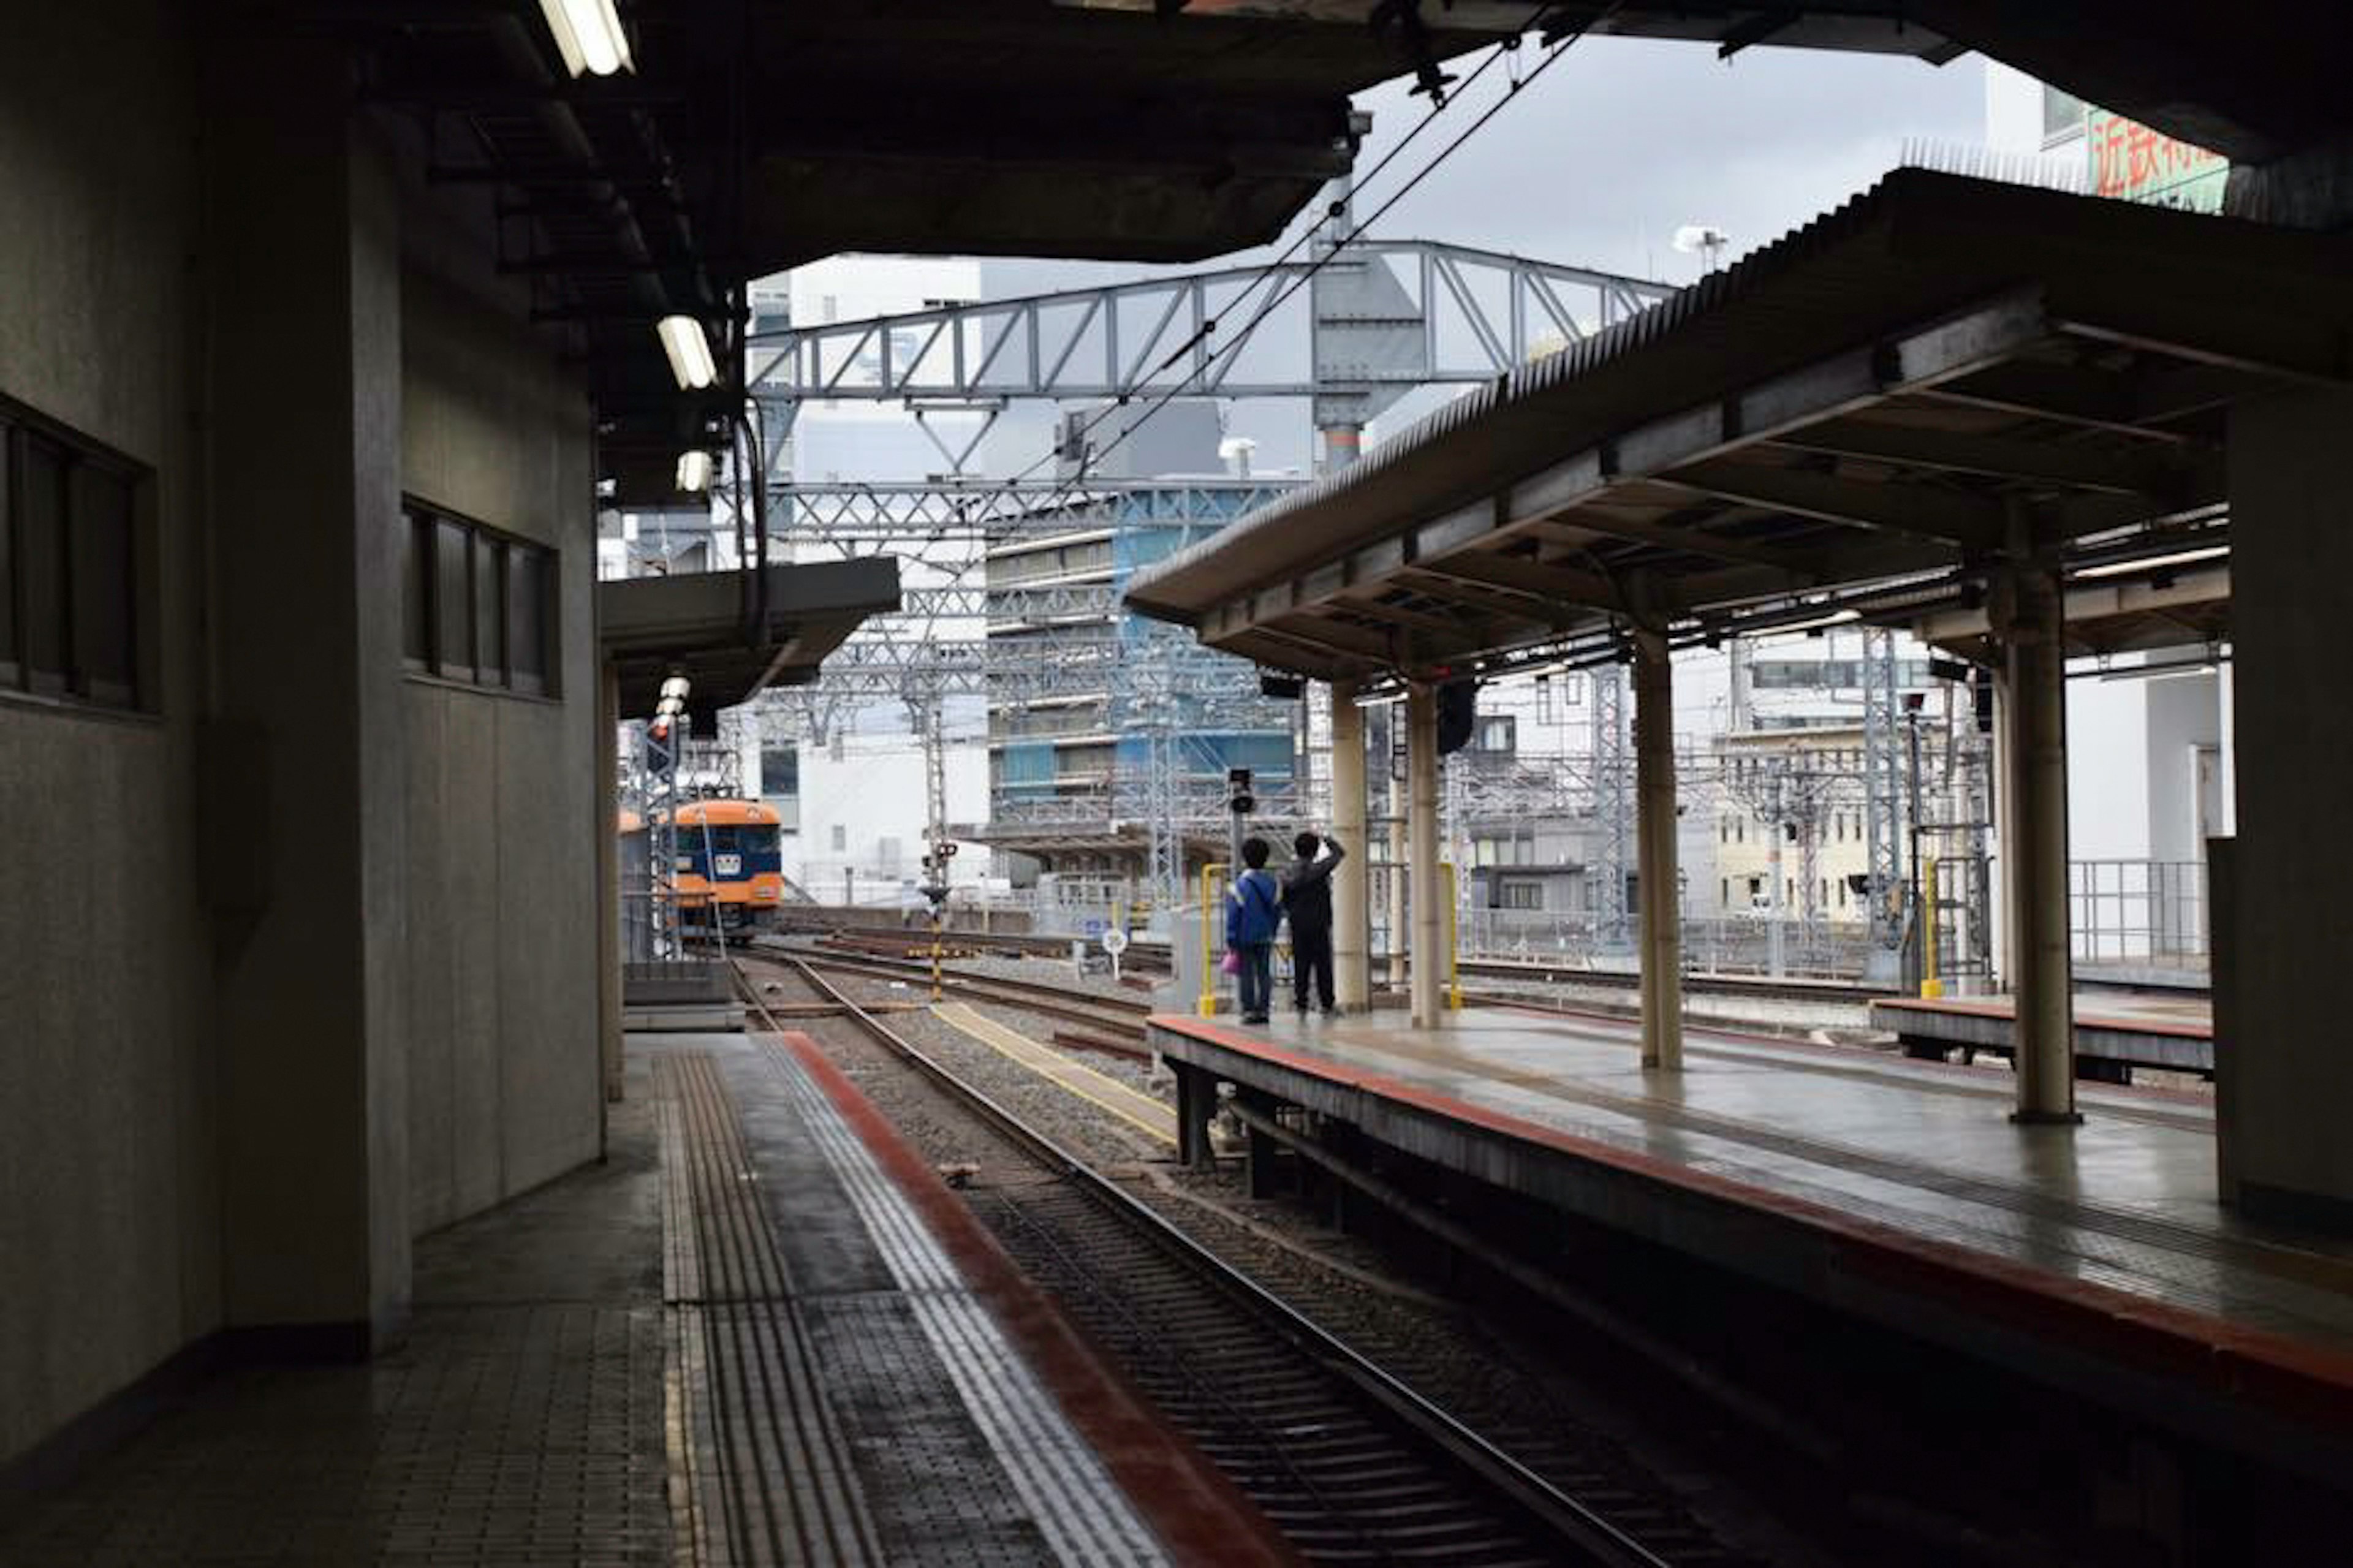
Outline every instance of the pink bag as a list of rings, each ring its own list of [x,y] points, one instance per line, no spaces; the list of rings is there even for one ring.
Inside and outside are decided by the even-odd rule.
[[[1221,973],[1228,974],[1237,974],[1241,972],[1242,964],[1241,956],[1238,949],[1229,948],[1225,952],[1219,966]]]

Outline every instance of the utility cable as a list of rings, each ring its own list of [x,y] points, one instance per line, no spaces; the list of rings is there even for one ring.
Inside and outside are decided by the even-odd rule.
[[[1504,92],[1398,188],[1259,307],[1239,331],[1230,336],[1205,364],[1160,394],[1099,453],[1087,455],[1088,464],[1104,458],[1171,402],[1208,378],[1213,383],[1220,363],[1238,354],[1259,325],[1432,174],[1520,93],[1570,51],[1592,28],[1613,15],[1623,3],[1620,0],[1558,38],[1534,69],[1512,79]],[[1517,34],[1500,41],[1448,102],[1435,105],[1365,176],[1367,184],[1498,60],[1516,52],[1528,32],[1540,26],[1551,9],[1545,5]],[[1263,283],[1272,279],[1302,245],[1321,231],[1321,223],[1309,226],[1247,287],[1227,313]],[[1074,435],[1081,439],[1127,403],[1133,393],[1124,393],[1080,426]],[[1061,453],[1059,447],[1046,453],[1007,483],[1016,487]],[[1084,482],[1083,468],[1046,507],[1061,505]],[[1155,373],[1189,350],[1214,323],[1210,322],[1157,366]]]
[[[1275,280],[1299,250],[1324,231],[1324,221],[1340,216],[1334,202],[1315,222],[1305,226],[1279,256],[1263,267],[1216,317],[1211,317],[1134,383],[1123,389],[1060,443],[1007,481],[1008,488],[1017,486],[1059,457],[1069,440],[1082,440],[1129,402],[1136,388],[1169,368],[1217,331],[1219,320],[1236,313],[1259,289]],[[1451,98],[1439,100],[1356,183],[1359,192],[1378,178],[1442,113],[1501,59],[1515,53],[1527,34],[1543,24],[1552,6],[1539,4],[1522,29],[1496,44]],[[1105,455],[1173,398],[1189,389],[1222,358],[1240,352],[1258,325],[1296,289],[1289,289],[1259,309],[1201,370],[1195,371],[1122,431]],[[1334,246],[1334,251],[1364,231],[1360,224]],[[1311,278],[1324,264],[1320,259],[1302,278]],[[1068,499],[1067,490],[1048,503],[1050,508]],[[1083,468],[1072,484],[1083,483]]]

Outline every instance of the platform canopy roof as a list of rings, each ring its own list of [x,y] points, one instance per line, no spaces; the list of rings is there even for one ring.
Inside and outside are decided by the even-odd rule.
[[[1159,262],[1194,261],[1271,240],[1355,154],[1350,94],[1493,39],[1433,11],[1427,26],[1315,26],[1290,18],[1232,15],[1175,18],[1051,0],[640,0],[618,5],[631,45],[631,68],[607,77],[571,77],[533,0],[230,0],[216,9],[224,50],[272,37],[346,44],[319,57],[383,122],[384,139],[496,252],[499,269],[584,367],[600,417],[599,463],[624,504],[670,503],[676,454],[690,445],[722,446],[742,399],[730,341],[745,282],[842,251],[1046,256]],[[671,313],[701,318],[716,338],[721,384],[700,399],[680,395],[651,326]]]
[[[2243,0],[2225,10],[2203,0],[1561,0],[1543,9],[1552,30],[1712,44],[1727,59],[1751,47],[1798,47],[1909,55],[1940,65],[1969,50],[1979,51],[2103,107],[2241,163],[2268,162],[2353,130],[2353,98],[2341,89],[2342,67],[2353,40],[2353,8],[2307,0]],[[1075,5],[1235,18],[1312,20],[1361,29],[1374,16],[1395,16],[1398,0],[1062,0]],[[1451,27],[1510,30],[1524,25],[1530,7],[1517,0],[1419,0],[1419,12]]]
[[[1328,677],[1451,669],[1637,622],[1694,639],[1831,616],[1905,621],[1934,606],[1979,604],[1989,566],[2029,538],[2092,566],[2213,547],[2227,536],[2221,438],[2230,405],[2290,382],[2347,377],[2353,240],[1906,169],[1841,208],[1649,310],[1457,400],[1335,474],[1269,505],[1135,576],[1125,595],[1134,609],[1193,626],[1203,643],[1282,668]]]
[[[711,572],[603,581],[596,585],[600,651],[617,675],[619,716],[628,719],[651,716],[664,679],[681,673],[691,681],[690,710],[700,715],[744,702],[764,688],[804,684],[816,679],[821,659],[839,647],[867,616],[897,609],[899,600],[897,561],[881,555],[839,562],[770,566],[760,572]]]

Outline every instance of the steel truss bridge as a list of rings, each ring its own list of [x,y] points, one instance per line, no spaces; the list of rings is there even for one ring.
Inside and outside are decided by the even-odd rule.
[[[1174,628],[1129,622],[1117,605],[1124,570],[1065,574],[1035,583],[987,583],[987,557],[1005,545],[1097,533],[1175,530],[1147,553],[1186,543],[1262,504],[1297,482],[1243,479],[1124,479],[1100,476],[1092,465],[1164,401],[1177,396],[1303,399],[1331,463],[1352,457],[1364,426],[1418,387],[1484,383],[1615,325],[1673,292],[1663,283],[1427,240],[1347,240],[1345,191],[1330,225],[1298,261],[1176,275],[1011,300],[955,304],[851,322],[801,324],[752,335],[747,376],[761,430],[771,560],[889,552],[902,559],[902,611],[871,622],[828,660],[817,686],[776,697],[758,720],[763,731],[824,734],[846,711],[902,701],[930,752],[943,746],[952,699],[979,699],[994,713],[1095,700],[1112,730],[1147,741],[1151,777],[1113,781],[1104,796],[1115,816],[1151,824],[1151,881],[1174,886],[1192,815],[1222,823],[1222,792],[1196,789],[1177,759],[1188,729],[1263,730],[1272,710],[1242,671]],[[791,432],[810,401],[898,403],[915,418],[941,456],[945,474],[916,481],[807,484],[793,479]],[[1100,433],[1060,454],[1052,476],[991,481],[964,471],[999,414],[1017,398],[1105,405]],[[1596,815],[1614,823],[1624,813],[1622,722],[1597,731]],[[1031,737],[1053,728],[1029,715]]]

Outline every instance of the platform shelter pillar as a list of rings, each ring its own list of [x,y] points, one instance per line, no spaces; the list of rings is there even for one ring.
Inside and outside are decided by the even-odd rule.
[[[322,1353],[362,1355],[398,1336],[406,1315],[411,1273],[407,1000],[403,931],[408,903],[402,613],[403,331],[398,186],[391,168],[352,120],[335,50],[259,43],[227,53],[206,79],[205,231],[218,240],[206,259],[208,487],[233,522],[212,532],[209,674],[217,775],[202,829],[215,864],[214,903],[219,931],[216,969],[222,1321]]]
[[[1370,1010],[1369,846],[1366,840],[1367,812],[1364,713],[1356,703],[1356,682],[1342,679],[1330,685],[1332,750],[1332,834],[1347,854],[1332,874],[1334,912],[1333,950],[1335,1000],[1344,1012],[1354,1014]]]
[[[2021,548],[2000,581],[1997,623],[2006,650],[2002,696],[2009,707],[2004,782],[2010,800],[2002,854],[2008,884],[2015,1019],[2016,1107],[2011,1120],[2024,1123],[2080,1122],[2074,1094],[2069,907],[2064,643],[2062,578],[2053,552]]]
[[[2346,698],[2348,583],[2353,583],[2353,392],[2310,387],[2235,405],[2228,421],[2236,807],[2226,898],[2216,905],[2216,1050],[2221,1196],[2252,1218],[2353,1236],[2353,1075],[2346,1071],[2345,889],[2353,877],[2353,834],[2346,827],[2353,790],[2353,705]]]
[[[1683,1061],[1680,903],[1680,882],[1671,655],[1663,636],[1649,630],[1635,633],[1634,716],[1638,795],[1637,847],[1641,944],[1641,1064],[1647,1068],[1679,1071]]]
[[[1408,748],[1408,812],[1409,912],[1412,931],[1409,976],[1411,1022],[1416,1028],[1434,1028],[1441,1022],[1446,957],[1442,948],[1443,913],[1440,905],[1439,865],[1441,858],[1438,825],[1439,768],[1436,687],[1427,681],[1411,682],[1407,699]]]

